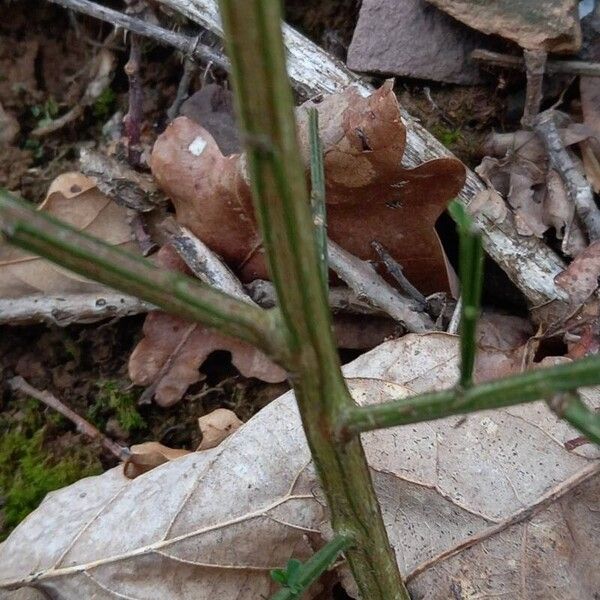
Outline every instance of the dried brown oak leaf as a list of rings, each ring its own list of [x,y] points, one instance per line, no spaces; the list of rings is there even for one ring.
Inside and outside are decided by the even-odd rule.
[[[367,98],[351,87],[339,94],[327,96],[319,102],[310,102],[297,109],[298,126],[303,156],[308,166],[307,107],[314,106],[319,112],[324,150],[329,238],[363,260],[378,260],[371,244],[375,240],[381,243],[403,267],[409,280],[425,294],[450,290],[444,256],[434,225],[448,203],[462,188],[465,178],[465,167],[456,159],[446,158],[429,161],[413,169],[404,169],[401,164],[406,142],[406,132],[392,85],[388,82]],[[188,228],[237,271],[243,281],[269,278],[254,215],[244,155],[223,156],[212,136],[201,126],[183,117],[175,120],[157,140],[151,156],[152,171],[163,190],[174,202],[178,221]]]
[[[148,314],[143,327],[144,336],[132,353],[129,360],[129,376],[135,384],[149,387],[145,395],[153,397],[160,406],[171,406],[181,399],[189,386],[200,380],[199,368],[211,353],[218,350],[230,351],[233,365],[246,377],[254,377],[269,382],[281,382],[287,377],[285,371],[273,363],[265,354],[248,344],[197,324],[191,323],[179,317],[156,311]],[[164,268],[189,273],[187,267],[171,247],[165,246],[158,252],[157,261]]]

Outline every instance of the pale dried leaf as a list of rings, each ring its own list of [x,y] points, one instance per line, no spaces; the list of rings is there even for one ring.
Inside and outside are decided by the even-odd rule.
[[[170,448],[158,442],[152,441],[140,444],[131,446],[130,451],[131,453],[123,465],[123,473],[128,479],[133,479],[168,461],[174,460],[191,453],[187,450]]]
[[[96,188],[93,181],[79,173],[73,172],[61,175],[52,182],[46,198],[39,208],[74,227],[119,248],[136,252],[136,247],[132,240],[124,208],[118,206]],[[107,289],[99,284],[61,268],[43,259],[6,244],[0,244],[0,298],[15,298],[40,293],[57,295],[86,293]]]
[[[198,422],[199,428],[202,434],[202,440],[196,451],[208,450],[215,447],[232,434],[242,425],[242,422],[233,411],[223,408],[219,408],[206,415],[198,418]]]
[[[284,566],[291,556],[303,560],[323,543],[321,532],[326,513],[292,392],[271,403],[218,447],[171,461],[130,482],[116,469],[53,493],[13,533],[0,548],[0,589],[30,582],[60,600],[88,598],[160,598],[164,600],[254,600],[275,591],[268,570]],[[491,598],[506,594],[516,600],[539,600],[556,597],[566,600],[592,600],[600,586],[600,571],[593,567],[600,538],[598,449],[587,444],[567,453],[563,444],[578,435],[540,402],[528,405],[370,433],[363,436],[388,533],[414,598],[445,600],[456,597],[457,588],[472,598]],[[344,369],[355,397],[362,404],[449,386],[457,380],[459,340],[446,334],[408,335],[365,354]],[[600,390],[592,389],[582,392],[591,407],[600,407]]]

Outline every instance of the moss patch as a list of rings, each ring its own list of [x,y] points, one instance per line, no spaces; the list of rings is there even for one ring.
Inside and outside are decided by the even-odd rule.
[[[12,530],[31,512],[41,503],[47,493],[68,485],[84,477],[101,473],[102,467],[92,447],[78,440],[73,443],[60,444],[55,442],[51,446],[46,443],[48,429],[54,427],[52,423],[40,427],[41,416],[39,406],[35,401],[31,401],[12,419],[3,418],[0,422],[0,540],[5,539]]]

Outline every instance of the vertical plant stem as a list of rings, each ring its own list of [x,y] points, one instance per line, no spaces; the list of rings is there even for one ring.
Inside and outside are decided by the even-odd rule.
[[[320,270],[324,288],[328,291],[328,268],[327,245],[326,205],[325,186],[325,179],[322,143],[319,132],[319,114],[316,108],[309,108],[309,113],[310,157],[311,177],[311,204],[318,258],[320,262]]]
[[[464,390],[472,385],[472,378],[476,354],[476,328],[480,310],[483,275],[483,264],[484,258],[480,235],[473,228],[473,222],[463,205],[454,201],[449,208],[451,214],[457,223],[459,235],[459,266],[462,302],[460,327],[461,365],[460,385]]]
[[[268,258],[271,276],[278,296],[283,328],[287,338],[292,368],[291,378],[308,442],[330,507],[332,524],[336,534],[348,535],[356,541],[346,555],[362,596],[366,600],[409,600],[398,570],[394,554],[388,540],[363,449],[358,436],[351,436],[344,446],[335,440],[336,423],[343,409],[354,405],[341,373],[337,351],[333,340],[331,319],[320,271],[304,168],[298,146],[291,90],[286,72],[281,29],[281,10],[279,0],[220,0],[220,6],[232,71],[237,110],[245,144],[256,212]]]

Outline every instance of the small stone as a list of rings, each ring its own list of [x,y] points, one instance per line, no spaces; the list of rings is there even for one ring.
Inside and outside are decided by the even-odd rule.
[[[581,45],[581,30],[578,11],[578,0],[426,0],[438,8],[467,25],[484,33],[498,35],[515,42],[523,48],[533,50],[544,50],[551,52],[576,53]]]
[[[473,49],[487,46],[487,37],[466,27],[422,0],[364,0],[355,32],[349,49],[347,63],[349,68],[358,71],[397,75],[460,84],[475,84],[480,82],[480,74],[477,66],[469,60]]]

